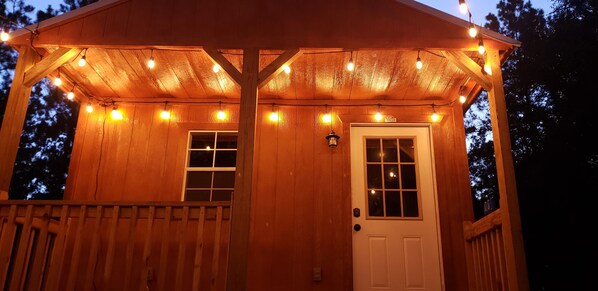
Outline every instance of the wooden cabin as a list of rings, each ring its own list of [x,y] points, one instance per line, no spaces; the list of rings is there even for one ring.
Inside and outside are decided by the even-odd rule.
[[[435,291],[500,290],[525,291],[529,289],[503,87],[500,66],[519,45],[518,41],[480,27],[477,38],[468,36],[469,22],[410,0],[288,0],[227,1],[104,0],[13,32],[8,43],[20,53],[0,134],[0,191],[7,196],[31,87],[43,78],[63,80],[59,87],[81,105],[64,197],[61,201],[0,201],[0,285],[7,290],[379,290],[418,290]],[[488,92],[500,196],[500,208],[480,220],[474,220],[464,128],[464,112],[483,90]],[[487,50],[482,56],[477,52],[480,39]]]

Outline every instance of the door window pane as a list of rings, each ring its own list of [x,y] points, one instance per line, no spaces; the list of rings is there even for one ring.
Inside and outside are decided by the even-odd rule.
[[[380,217],[384,216],[383,205],[383,201],[382,192],[380,191],[370,190],[368,196],[368,215],[371,216],[376,216]]]

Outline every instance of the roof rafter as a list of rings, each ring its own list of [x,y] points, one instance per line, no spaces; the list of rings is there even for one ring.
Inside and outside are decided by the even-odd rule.
[[[447,58],[450,62],[454,64],[458,67],[476,82],[481,85],[484,89],[488,90],[492,90],[492,85],[491,81],[487,76],[482,73],[482,68],[473,60],[469,57],[462,51],[441,51],[442,55]]]

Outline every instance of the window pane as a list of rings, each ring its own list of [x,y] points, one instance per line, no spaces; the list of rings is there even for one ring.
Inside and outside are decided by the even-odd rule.
[[[404,191],[403,193],[404,215],[406,217],[418,217],[419,215],[418,203],[417,192],[415,191]]]
[[[400,147],[400,156],[401,162],[415,162],[414,147],[414,143],[413,139],[400,139],[399,143]]]
[[[416,189],[416,176],[415,165],[401,165],[401,175],[402,189]]]
[[[385,189],[399,189],[398,167],[398,165],[384,165],[384,181]]]
[[[386,212],[386,216],[391,216],[400,217],[401,215],[401,205],[400,192],[398,191],[387,191],[385,192]]]
[[[236,167],[236,151],[216,151],[216,154],[215,167]]]
[[[381,154],[380,143],[379,139],[366,139],[366,150],[367,162],[380,162],[381,160]]]
[[[187,190],[185,193],[185,200],[188,201],[210,201],[210,191],[208,190]]]
[[[213,193],[212,201],[230,201],[231,199],[231,194],[234,192],[231,190],[214,190]]]
[[[382,191],[373,191],[373,194],[371,190],[367,192],[368,198],[368,212],[369,216],[383,216],[383,206]]]
[[[217,148],[220,149],[236,149],[237,147],[237,133],[218,133],[217,142]]]
[[[375,164],[373,165],[367,165],[367,184],[368,184],[367,188],[381,189],[382,187],[382,172],[381,174],[382,169],[380,168],[382,168],[380,164]]]
[[[384,140],[383,141],[383,152],[384,162],[396,162],[398,161],[397,150],[397,140],[395,139],[386,139]]]
[[[214,151],[209,150],[211,151],[190,151],[189,158],[189,167],[212,167],[212,162]]]
[[[233,171],[217,171],[219,172],[214,172],[214,183],[213,187],[216,188],[234,188],[235,172]]]
[[[208,171],[190,171],[188,172],[187,173],[186,188],[205,188],[210,189],[211,187],[212,176],[212,172]]]
[[[212,149],[214,148],[215,134],[214,132],[208,132],[204,133],[192,133],[191,148],[194,149],[205,149],[208,147]]]

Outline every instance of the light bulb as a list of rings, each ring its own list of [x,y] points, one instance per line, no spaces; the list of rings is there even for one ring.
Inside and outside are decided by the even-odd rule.
[[[283,71],[287,74],[290,74],[291,70],[290,66],[286,65],[283,65],[282,67]]]
[[[416,64],[416,68],[419,70],[421,70],[423,66],[423,64],[420,57],[418,57],[417,60]]]
[[[72,91],[71,91],[67,93],[67,99],[69,100],[73,100],[75,96],[74,92]]]
[[[479,54],[483,55],[485,52],[485,48],[482,40],[480,38],[478,49]]]
[[[462,14],[466,14],[468,11],[468,7],[465,1],[466,0],[459,0],[459,9]]]
[[[78,64],[80,67],[84,67],[86,64],[86,56],[83,56],[79,59]]]
[[[273,122],[275,122],[279,120],[279,116],[278,112],[271,112],[269,116],[269,120]]]
[[[218,120],[226,120],[227,116],[226,112],[222,110],[220,110],[218,111],[216,116]]]
[[[150,57],[147,63],[148,68],[153,69],[155,66],[155,61],[153,57]]]
[[[57,76],[54,80],[54,85],[56,86],[60,86],[62,85],[62,81],[60,77],[61,76]]]
[[[462,95],[459,96],[459,101],[461,104],[465,103],[467,99],[466,96]]]
[[[218,64],[214,64],[212,68],[212,69],[214,73],[218,73],[221,69],[221,66]]]
[[[475,38],[477,36],[478,32],[478,31],[473,24],[471,24],[469,29],[468,31],[471,38]]]
[[[160,116],[161,118],[166,120],[169,119],[170,119],[171,115],[170,111],[169,111],[165,109],[161,111]]]
[[[431,116],[431,120],[434,122],[435,122],[439,121],[440,117],[435,111]]]
[[[322,122],[325,123],[331,123],[332,121],[332,115],[329,113],[327,113],[322,116]]]
[[[381,121],[383,119],[383,115],[379,112],[377,112],[374,117],[376,121]]]
[[[10,39],[10,35],[8,33],[8,29],[3,30],[0,34],[0,40],[3,42],[5,42],[9,40]]]
[[[121,120],[123,119],[123,115],[121,111],[120,111],[116,108],[114,108],[111,113],[111,115],[112,119],[117,120]]]
[[[484,72],[488,74],[488,75],[492,75],[492,72],[490,64],[486,63],[485,63],[483,68]]]
[[[355,65],[352,59],[350,59],[347,65],[347,70],[349,71],[353,71],[355,69]]]
[[[92,113],[93,111],[93,107],[91,103],[88,103],[86,107],[86,111],[89,113]]]

